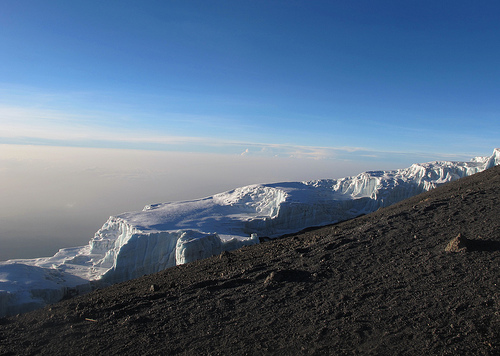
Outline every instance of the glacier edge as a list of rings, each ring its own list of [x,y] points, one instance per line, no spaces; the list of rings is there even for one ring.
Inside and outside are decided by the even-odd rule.
[[[372,171],[340,179],[326,179],[309,181],[251,185],[197,200],[148,205],[142,211],[125,213],[110,217],[96,233],[87,246],[63,249],[51,257],[26,260],[12,260],[0,263],[0,316],[27,311],[59,300],[68,294],[85,292],[92,289],[93,284],[110,284],[157,272],[176,265],[190,262],[244,246],[259,243],[259,237],[271,238],[299,231],[307,227],[326,225],[371,212],[431,189],[439,185],[473,174],[500,164],[500,149],[495,149],[491,156],[474,158],[468,162],[437,161],[412,165],[408,168],[391,171]]]

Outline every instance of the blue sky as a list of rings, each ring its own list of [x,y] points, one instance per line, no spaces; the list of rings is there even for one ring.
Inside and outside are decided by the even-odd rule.
[[[465,160],[477,155],[490,155],[494,147],[499,147],[500,127],[500,3],[496,1],[400,1],[384,1],[160,0],[70,0],[1,0],[0,5],[0,196],[0,259],[52,255],[58,248],[85,244],[111,214],[142,209],[145,204],[202,197],[247,184],[343,177],[367,170],[405,168],[413,163],[444,159]]]
[[[3,0],[0,7],[0,143],[157,150],[353,160],[396,160],[402,156],[414,161],[490,154],[493,147],[499,146],[500,80],[500,3],[493,1],[184,1]]]

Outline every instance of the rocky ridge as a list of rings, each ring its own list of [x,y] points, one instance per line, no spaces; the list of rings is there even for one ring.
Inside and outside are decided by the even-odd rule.
[[[413,355],[417,354],[448,355],[456,354],[497,355],[500,351],[500,219],[500,166],[442,186],[370,214],[344,222],[229,252],[109,287],[22,315],[0,319],[0,355],[32,355],[39,354],[62,355],[104,354],[183,355],[203,354],[210,355],[329,355]]]

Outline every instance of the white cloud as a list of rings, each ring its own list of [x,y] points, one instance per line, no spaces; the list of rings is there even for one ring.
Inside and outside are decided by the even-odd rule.
[[[312,146],[282,143],[256,142],[241,140],[237,137],[225,134],[220,137],[200,136],[185,136],[166,133],[166,129],[151,130],[127,127],[127,118],[117,118],[109,113],[95,111],[77,114],[73,111],[47,109],[42,105],[33,105],[28,107],[0,104],[0,143],[29,144],[88,147],[119,148],[202,153],[219,153],[249,157],[282,157],[302,159],[352,161],[363,161],[370,160],[401,162],[402,166],[416,162],[441,159],[456,160],[466,159],[469,153],[443,154],[436,152],[388,151],[367,147],[343,146]],[[173,121],[187,119],[193,127],[203,121],[212,121],[212,118],[189,115],[174,115]],[[55,101],[62,101],[56,96]],[[382,142],[378,147],[384,147]]]
[[[0,142],[14,143],[18,144],[27,143],[36,143],[49,145],[95,147],[119,147],[135,149],[142,149],[171,150],[189,152],[203,152],[239,154],[248,155],[322,159],[329,158],[336,158],[342,152],[352,153],[363,149],[356,147],[312,147],[300,145],[248,142],[229,139],[222,139],[206,137],[197,137],[165,135],[160,132],[153,132],[145,130],[122,128],[118,125],[108,124],[100,124],[91,116],[80,116],[53,110],[15,107],[0,105],[0,125],[3,129],[0,133]]]

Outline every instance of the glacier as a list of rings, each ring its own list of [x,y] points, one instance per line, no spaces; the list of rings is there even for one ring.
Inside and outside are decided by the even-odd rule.
[[[263,238],[271,239],[307,228],[335,223],[374,211],[451,181],[474,174],[500,164],[500,149],[494,149],[492,156],[474,158],[467,162],[439,161],[415,164],[407,168],[390,171],[370,171],[346,178],[250,185],[201,199],[148,205],[142,211],[124,213],[108,219],[86,246],[61,249],[54,256],[34,259],[19,259],[0,262],[0,316],[11,315],[36,309],[69,296],[84,293],[96,288],[157,272],[173,266],[198,260],[249,245],[257,244]]]

